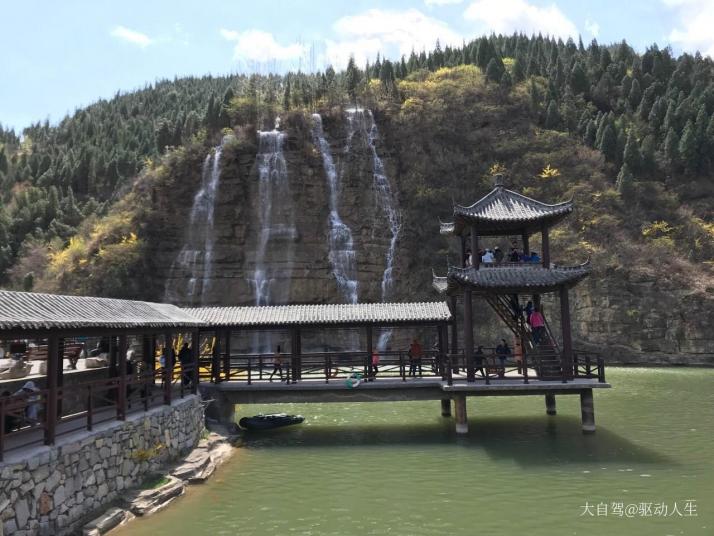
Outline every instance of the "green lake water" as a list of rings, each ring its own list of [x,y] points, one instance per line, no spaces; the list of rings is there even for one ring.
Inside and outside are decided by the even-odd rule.
[[[456,437],[453,420],[441,417],[439,402],[339,404],[285,404],[278,406],[238,406],[238,416],[279,411],[304,414],[305,424],[269,433],[247,435],[237,453],[204,486],[195,486],[165,510],[149,518],[137,520],[118,530],[117,535],[148,536],[213,535],[527,535],[539,536],[580,535],[617,536],[714,535],[714,369],[608,369],[608,380],[614,388],[595,391],[596,435],[581,434],[578,396],[557,397],[558,416],[546,417],[543,396],[467,398],[470,434]],[[592,517],[584,506],[592,505]]]

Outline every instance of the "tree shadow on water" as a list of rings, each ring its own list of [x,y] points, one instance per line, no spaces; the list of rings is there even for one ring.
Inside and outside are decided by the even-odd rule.
[[[598,427],[595,434],[586,435],[581,432],[581,424],[577,418],[561,415],[553,417],[480,417],[469,420],[469,434],[460,436],[455,433],[453,419],[447,418],[430,423],[369,423],[358,425],[306,425],[259,433],[246,433],[242,441],[245,448],[343,448],[386,447],[392,445],[417,449],[443,445],[455,448],[479,449],[495,460],[512,461],[525,467],[542,466],[557,466],[564,463],[601,463],[675,465],[676,461],[654,450],[634,443],[602,426]]]

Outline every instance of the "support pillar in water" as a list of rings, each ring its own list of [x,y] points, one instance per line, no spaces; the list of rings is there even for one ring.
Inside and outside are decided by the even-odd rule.
[[[556,401],[554,393],[548,393],[545,395],[545,399],[546,409],[547,415],[556,415]]]
[[[468,434],[468,427],[466,407],[466,397],[463,395],[456,395],[454,398],[454,402],[456,422],[456,434]]]
[[[442,399],[441,402],[441,413],[442,417],[451,417],[451,400],[449,399]]]
[[[592,389],[585,389],[580,392],[582,427],[583,434],[595,433],[594,405]]]
[[[235,404],[227,399],[228,398],[216,391],[211,390],[204,398],[212,399],[206,408],[206,416],[210,419],[217,421],[221,424],[228,425],[235,423]]]

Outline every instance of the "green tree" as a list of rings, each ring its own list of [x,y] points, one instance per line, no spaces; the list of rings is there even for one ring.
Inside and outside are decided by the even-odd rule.
[[[499,65],[500,60],[493,56],[489,62],[486,69],[486,76],[488,80],[495,82],[499,82],[502,75],[503,70],[503,64]]]
[[[633,110],[637,108],[640,102],[642,97],[642,93],[638,79],[634,79],[631,86],[628,97],[628,101]]]
[[[345,80],[347,93],[351,103],[356,105],[356,93],[361,77],[353,56],[351,55],[349,59],[345,74]]]
[[[588,90],[590,85],[585,71],[581,63],[578,61],[572,67],[569,77],[569,83],[575,95],[586,93]]]
[[[560,118],[557,105],[555,101],[551,100],[547,108],[545,122],[544,126],[548,129],[557,129],[560,124]]]
[[[609,124],[605,127],[599,148],[604,155],[607,162],[615,162],[617,158],[617,134],[613,125]]]
[[[699,167],[699,155],[696,130],[694,125],[690,118],[687,122],[683,131],[678,147],[681,160],[686,169],[690,171],[696,171]]]
[[[664,154],[666,159],[670,166],[675,166],[679,159],[679,145],[680,141],[673,127],[668,129],[664,142]]]
[[[633,191],[634,182],[634,178],[626,162],[623,164],[617,177],[616,182],[617,190],[624,199],[631,199]]]
[[[638,142],[632,130],[629,131],[623,155],[623,165],[626,165],[629,171],[635,175],[638,175],[641,169],[642,163],[642,158]]]

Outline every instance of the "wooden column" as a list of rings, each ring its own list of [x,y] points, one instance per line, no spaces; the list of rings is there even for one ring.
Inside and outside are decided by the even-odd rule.
[[[220,332],[217,330],[214,331],[214,336],[212,352],[211,373],[211,381],[214,383],[218,383],[221,381],[220,366]]]
[[[300,328],[296,327],[291,330],[291,355],[292,379],[292,383],[295,384],[299,378],[300,360],[300,334],[299,329]]]
[[[480,264],[481,259],[479,253],[479,241],[478,236],[475,225],[471,225],[471,242],[472,260],[472,264],[475,269],[478,269]]]
[[[170,332],[166,332],[164,335],[164,352],[165,356],[164,363],[164,404],[169,405],[171,404],[172,396],[173,364],[172,336]]]
[[[467,381],[471,382],[475,381],[475,368],[473,354],[473,332],[472,309],[472,292],[469,290],[465,290],[463,295],[464,303],[464,352],[467,370]]]
[[[64,364],[65,342],[64,338],[60,337],[58,340],[58,347],[57,351],[58,353],[57,382],[58,393],[57,406],[57,413],[59,419],[62,416],[63,410],[63,376]]]
[[[454,395],[455,421],[456,434],[464,434],[468,433],[468,426],[466,406],[466,397],[463,395]]]
[[[545,225],[542,229],[542,263],[543,267],[548,268],[550,267],[550,254],[549,231],[549,227]]]
[[[561,322],[562,334],[562,360],[561,365],[565,373],[564,378],[572,378],[573,374],[573,362],[572,343],[569,298],[567,286],[562,286],[560,290]]]
[[[109,336],[109,373],[110,377],[115,377],[118,375],[117,358],[117,353],[116,336]]]
[[[224,334],[224,341],[225,341],[223,350],[224,354],[223,359],[223,369],[224,381],[230,381],[230,373],[231,361],[230,357],[231,353],[231,335],[232,331],[231,329],[227,329]]]
[[[524,254],[528,255],[530,254],[529,237],[528,232],[524,230],[522,233],[522,238],[523,250]]]
[[[545,397],[546,411],[547,415],[556,415],[556,399],[554,393],[546,393]]]
[[[454,296],[450,296],[450,305],[451,311],[453,318],[451,324],[451,332],[450,353],[458,353],[458,333],[457,310],[457,296],[453,295]]]
[[[200,380],[199,362],[200,354],[200,334],[199,330],[193,330],[191,334],[191,356],[192,360],[191,383],[191,393],[196,394],[198,390],[198,384]]]
[[[57,335],[51,334],[48,340],[47,381],[47,394],[45,412],[46,425],[45,429],[44,444],[49,445],[54,444],[56,432],[58,400],[58,388],[57,384],[59,361],[58,349],[59,345],[59,340]]]
[[[464,268],[466,267],[466,242],[465,237],[463,234],[458,238],[460,239],[461,253],[461,261],[459,265]]]
[[[582,428],[583,433],[589,434],[595,432],[594,403],[592,389],[585,389],[580,392],[580,393]]]
[[[117,397],[117,419],[121,420],[125,420],[126,416],[127,396],[127,379],[126,374],[127,368],[126,364],[127,342],[126,334],[121,334],[119,337],[119,341],[117,351],[117,373],[119,379]]]
[[[441,324],[437,326],[438,346],[438,355],[436,359],[437,367],[437,373],[441,375],[443,380],[445,379],[446,369],[446,355],[448,351],[448,335],[446,331],[446,324]]]
[[[364,374],[365,379],[369,377],[371,372],[371,361],[373,350],[373,333],[372,326],[366,326],[367,358],[365,361]]]
[[[451,417],[451,400],[449,399],[442,399],[441,402],[441,413],[442,417]]]

